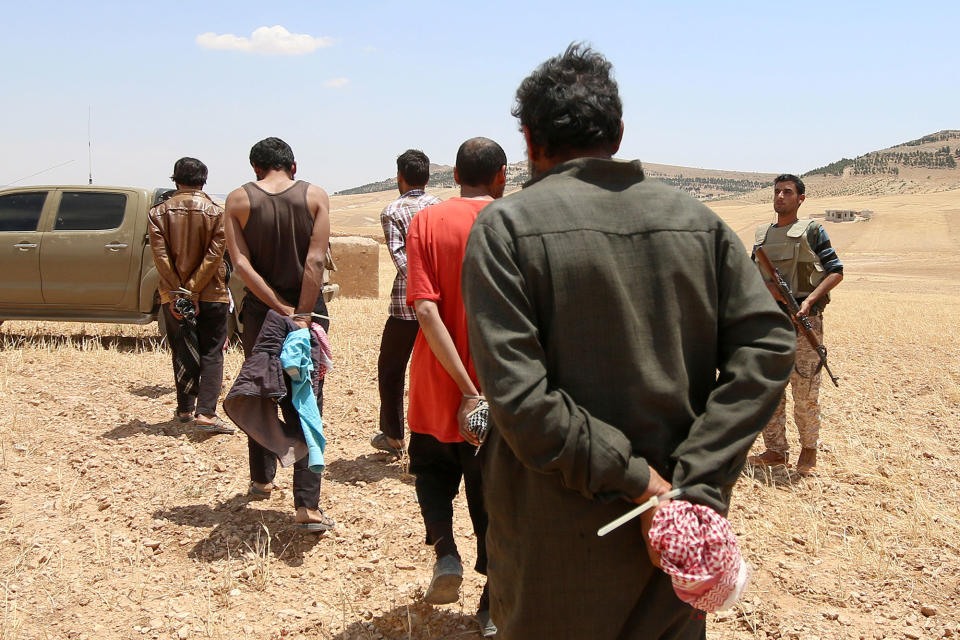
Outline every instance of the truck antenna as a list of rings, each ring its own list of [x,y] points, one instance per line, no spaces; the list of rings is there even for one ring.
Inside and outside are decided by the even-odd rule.
[[[92,159],[91,126],[91,114],[92,108],[88,104],[88,184],[93,185],[92,172]]]
[[[41,170],[26,176],[17,179],[9,183],[0,185],[0,188],[4,188],[15,184],[22,181],[36,176],[46,172],[69,164],[76,161],[72,159],[67,161],[66,161]]]

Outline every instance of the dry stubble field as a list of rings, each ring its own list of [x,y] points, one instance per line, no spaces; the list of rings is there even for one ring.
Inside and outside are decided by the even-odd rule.
[[[402,463],[372,452],[366,440],[377,424],[376,357],[392,267],[381,251],[381,300],[339,299],[331,305],[336,370],[327,379],[325,420],[329,441],[321,504],[339,524],[335,532],[322,536],[300,534],[293,528],[289,470],[279,472],[283,493],[266,502],[248,502],[245,437],[200,435],[172,420],[174,397],[168,352],[158,346],[155,327],[7,322],[0,330],[0,638],[338,638],[477,638],[472,618],[482,581],[468,570],[460,603],[435,608],[418,601],[431,569],[412,485]],[[708,638],[936,638],[960,636],[957,607],[960,596],[960,349],[956,337],[960,309],[958,192],[854,201],[807,201],[806,214],[839,205],[875,210],[872,222],[827,226],[848,269],[825,320],[832,367],[841,377],[841,387],[823,386],[824,425],[819,475],[804,480],[786,470],[746,472],[735,492],[731,518],[755,575],[746,597],[732,612],[708,617]],[[770,207],[728,201],[714,206],[746,239]],[[351,218],[349,199],[335,200],[334,227],[375,230],[367,219]],[[462,497],[456,527],[467,566],[475,556]],[[242,357],[234,347],[226,359],[227,385],[239,369]]]

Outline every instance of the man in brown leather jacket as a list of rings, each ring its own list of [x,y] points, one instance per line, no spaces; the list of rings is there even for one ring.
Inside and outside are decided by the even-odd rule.
[[[223,221],[223,209],[212,201],[202,190],[207,178],[208,168],[196,158],[184,157],[175,162],[173,177],[177,190],[169,199],[149,210],[149,240],[160,281],[158,286],[168,339],[172,351],[177,393],[176,417],[183,423],[195,418],[197,429],[217,433],[234,433],[234,429],[215,414],[223,377],[223,348],[226,340],[229,305],[224,258],[226,244]],[[180,356],[184,342],[189,342],[187,331],[193,331],[194,320],[196,335],[195,349],[199,366],[187,364]],[[176,302],[180,297],[192,301],[194,318],[190,319],[189,305],[178,310]]]

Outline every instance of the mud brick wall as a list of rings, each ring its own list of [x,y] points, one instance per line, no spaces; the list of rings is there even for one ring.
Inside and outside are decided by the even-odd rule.
[[[338,270],[329,274],[330,283],[338,284],[340,288],[339,295],[344,297],[363,298],[374,298],[378,297],[379,275],[379,244],[373,239],[355,236],[330,238],[332,256]]]

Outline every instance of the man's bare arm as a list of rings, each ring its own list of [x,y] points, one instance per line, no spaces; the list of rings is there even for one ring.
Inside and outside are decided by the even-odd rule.
[[[294,308],[284,302],[253,267],[250,258],[250,253],[243,234],[243,229],[249,217],[250,211],[249,198],[243,188],[235,190],[229,194],[226,201],[224,227],[228,249],[235,269],[251,293],[272,309],[283,315],[291,315]]]
[[[329,198],[324,190],[314,185],[310,185],[307,192],[307,203],[314,218],[314,222],[304,268],[304,272],[299,299],[296,309],[297,314],[307,314],[313,312],[317,301],[322,292],[324,266],[326,253],[329,242],[330,227],[329,214]],[[298,324],[305,327],[310,325],[307,319],[298,320]]]
[[[800,304],[800,313],[805,316],[809,314],[813,305],[841,282],[843,278],[843,273],[835,272],[827,275],[807,298]]]
[[[447,328],[441,319],[437,303],[433,300],[417,299],[414,303],[416,314],[422,331],[432,351],[445,370],[457,385],[463,395],[479,395],[462,362]]]
[[[466,428],[466,415],[477,406],[479,393],[462,362],[447,328],[441,318],[438,306],[434,300],[418,299],[414,301],[414,306],[421,330],[431,350],[437,359],[458,387],[463,397],[458,408],[457,419],[459,430],[462,437],[473,445],[480,445],[475,435]]]

